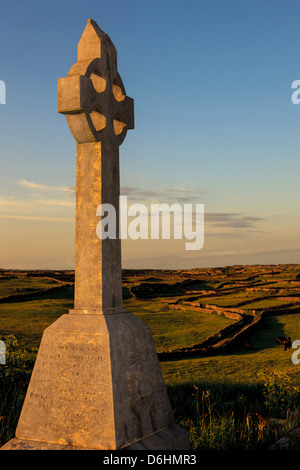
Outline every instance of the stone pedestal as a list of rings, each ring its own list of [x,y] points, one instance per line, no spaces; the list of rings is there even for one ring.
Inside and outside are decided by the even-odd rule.
[[[188,449],[188,433],[174,423],[173,416],[156,353],[150,329],[139,319],[124,309],[117,312],[104,315],[83,313],[74,310],[68,315],[64,315],[45,330],[36,361],[16,432],[16,438],[8,442],[2,449],[63,449],[67,450],[84,449],[112,450],[117,449],[139,450]]]

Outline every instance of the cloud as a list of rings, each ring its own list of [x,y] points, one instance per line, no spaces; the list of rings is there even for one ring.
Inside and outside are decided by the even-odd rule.
[[[226,239],[232,239],[236,238],[236,239],[240,238],[244,238],[251,235],[253,232],[254,231],[249,232],[239,231],[232,232],[234,231],[222,232],[224,231],[209,232],[211,231],[205,231],[205,237],[208,238],[214,237]]]
[[[6,198],[0,197],[0,210],[6,210],[16,208],[35,208],[39,205],[67,207],[74,207],[75,203],[74,198],[69,196],[76,196],[76,188],[74,187],[45,185],[24,179],[16,183],[21,186],[30,191],[30,195],[26,198],[22,199],[17,199],[13,197]],[[47,199],[46,197],[42,198],[41,193],[45,194],[48,192],[57,193],[57,195],[61,197]]]
[[[138,190],[140,191],[136,191],[135,194],[142,197],[159,197],[160,195],[160,193],[156,191],[146,190]]]
[[[205,222],[216,227],[225,227],[238,229],[243,228],[255,228],[258,223],[264,221],[265,219],[258,217],[248,216],[238,213],[205,213]]]
[[[24,179],[16,183],[28,189],[34,190],[45,191],[55,191],[72,192],[70,193],[75,192],[75,188],[66,187],[66,186],[59,187],[41,184],[28,181]]]
[[[134,193],[140,189],[136,187],[126,186],[122,186],[121,189],[121,194],[130,196],[129,195]]]
[[[134,199],[139,202],[151,199],[161,203],[174,203],[174,202],[182,204],[186,203],[199,202],[199,196],[203,196],[204,192],[200,190],[192,190],[180,187],[178,188],[170,188],[159,190],[153,190],[145,189],[137,187],[129,186],[121,187],[121,195],[127,195],[129,199]]]
[[[62,200],[54,199],[39,199],[34,201],[36,202],[36,203],[44,205],[61,206],[74,207],[75,205],[75,201]]]
[[[147,202],[148,209],[150,210],[150,204],[154,202],[162,204],[165,203],[170,205],[176,203],[181,205],[188,204],[200,204],[199,197],[205,193],[201,190],[195,189],[192,190],[181,187],[175,188],[170,188],[160,191],[142,189],[138,187],[129,186],[127,187],[121,187],[121,195],[127,195],[128,199],[134,200],[134,202]],[[251,216],[240,213],[205,212],[204,217],[205,225],[208,225],[213,228],[219,228],[233,230],[239,230],[239,235],[235,232],[219,232],[211,233],[212,236],[218,236],[219,234],[224,238],[237,238],[245,235],[241,235],[242,229],[249,229],[250,231],[263,232],[257,229],[258,224],[266,220],[260,217]],[[195,214],[193,214],[193,220],[195,220]]]
[[[24,200],[12,198],[6,198],[0,197],[0,210],[12,210],[16,208],[25,208],[30,209],[36,208],[37,204],[42,205],[50,206],[73,207],[75,206],[75,201],[71,200],[57,199],[35,199],[37,198],[32,199]]]
[[[35,221],[40,221],[59,222],[63,222],[74,223],[75,219],[76,218],[58,218],[52,217],[34,216],[30,216],[12,215],[0,214],[0,218],[3,219],[3,218],[8,219],[28,220]]]
[[[62,187],[62,190],[65,192],[70,193],[74,195],[76,195],[76,187]]]
[[[146,189],[144,190],[138,187],[134,187],[124,186],[126,187],[121,187],[121,192],[120,190],[121,195],[127,196],[130,198],[138,198],[143,199],[149,197],[157,197],[161,196],[161,193],[157,191],[149,190]]]
[[[193,190],[180,187],[176,188],[173,188],[165,190],[170,193],[174,193],[178,194],[179,193],[187,195],[191,194],[196,195],[194,194],[201,195],[202,195],[206,192],[204,191],[199,189]]]
[[[12,197],[8,198],[6,198],[0,197],[0,209],[10,208],[17,207],[21,207],[28,206],[28,201],[20,200],[18,200]]]

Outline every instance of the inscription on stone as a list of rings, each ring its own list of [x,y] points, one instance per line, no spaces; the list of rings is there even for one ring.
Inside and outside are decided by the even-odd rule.
[[[40,353],[40,365],[41,369],[47,369],[47,373],[36,375],[33,377],[31,391],[29,395],[29,407],[53,408],[65,410],[72,402],[77,409],[76,413],[78,417],[88,405],[90,411],[96,414],[100,417],[105,415],[105,409],[107,402],[103,393],[99,393],[95,380],[103,382],[108,378],[104,368],[105,358],[103,346],[67,344],[68,345],[59,345],[55,348],[51,344],[52,351],[46,348]],[[49,422],[47,426],[50,427],[54,424]]]

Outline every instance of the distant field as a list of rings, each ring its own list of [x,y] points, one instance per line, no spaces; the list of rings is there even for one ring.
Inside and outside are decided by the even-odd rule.
[[[34,279],[36,278],[31,279],[21,278],[3,279],[3,277],[0,281],[0,298],[16,294],[20,294],[29,293],[38,290],[45,289],[57,286],[61,285],[57,280],[45,279]]]
[[[11,334],[13,334],[24,343],[25,346],[30,348],[37,347],[39,345],[44,329],[56,320],[60,316],[65,313],[68,313],[68,309],[73,308],[73,301],[66,299],[44,299],[42,300],[38,300],[14,303],[0,304],[0,336]]]
[[[128,310],[133,313],[146,323],[151,329],[157,351],[161,351],[181,347],[190,346],[204,340],[210,335],[234,322],[222,316],[213,315],[206,313],[200,313],[187,310],[185,311],[173,311],[165,312],[160,310],[162,306],[160,302],[138,302],[134,300],[125,300],[124,305]],[[63,314],[67,314],[69,309],[73,308],[73,299],[69,299],[45,298],[47,299],[33,300],[24,302],[0,304],[0,335],[13,334],[22,340],[27,347],[37,347],[40,342],[43,330]]]
[[[264,328],[254,333],[249,337],[255,350],[251,351],[244,350],[207,358],[184,359],[186,360],[164,362],[161,364],[165,379],[169,383],[177,382],[180,383],[197,382],[202,383],[239,383],[252,384],[259,381],[259,372],[274,370],[281,370],[291,375],[295,379],[295,383],[300,384],[300,365],[294,365],[291,360],[291,350],[285,351],[281,345],[276,344],[276,340],[277,336],[290,336],[295,339],[300,337],[300,315],[282,315],[266,318]]]
[[[250,331],[246,339],[254,348],[250,350],[245,347],[243,341],[235,344],[232,350],[223,350],[221,346],[214,355],[175,358],[160,361],[166,383],[207,382],[255,383],[258,379],[258,372],[265,370],[280,370],[288,372],[296,381],[300,381],[300,365],[294,365],[291,361],[291,350],[285,351],[281,345],[276,344],[277,336],[289,336],[293,339],[300,339],[300,311],[297,301],[283,296],[297,297],[300,293],[300,280],[296,278],[300,273],[300,265],[281,265],[279,266],[254,266],[201,269],[182,271],[129,270],[123,272],[123,288],[124,306],[147,324],[151,329],[157,352],[162,353],[183,348],[189,348],[202,342],[210,337],[215,337],[217,332],[233,325],[239,320],[225,316],[226,308],[237,306],[245,315],[245,326],[263,311],[270,312],[259,325],[258,329]],[[38,346],[45,328],[73,307],[73,298],[72,281],[75,273],[67,272],[8,272],[0,270],[0,337],[5,339],[6,335],[13,334],[29,348]],[[217,315],[213,310],[200,310],[206,304],[225,308],[225,313]],[[235,330],[224,337],[216,337],[222,347],[222,340],[234,338]],[[189,299],[196,308],[179,302]],[[19,297],[6,300],[3,298],[20,293]],[[50,289],[62,286],[60,291]]]
[[[248,300],[254,299],[262,295],[267,295],[261,291],[253,293],[254,292],[250,293],[246,291],[241,291],[243,292],[235,293],[230,295],[226,295],[202,297],[201,299],[201,303],[203,304],[207,303],[208,304],[213,304],[222,307],[226,307],[231,305],[234,306],[239,303]]]
[[[124,302],[124,306],[147,324],[151,329],[157,352],[184,347],[189,347],[204,340],[211,335],[230,324],[234,323],[234,320],[228,319],[223,316],[219,316],[215,314],[200,312],[195,312],[188,309],[182,310],[173,310],[163,311],[161,302],[145,302],[133,300],[128,300]]]
[[[247,308],[252,309],[263,309],[272,307],[281,306],[282,307],[287,306],[293,303],[293,300],[281,298],[281,299],[268,298],[266,299],[260,300],[255,302],[255,301],[252,302],[246,305]],[[299,304],[299,299],[298,302]]]

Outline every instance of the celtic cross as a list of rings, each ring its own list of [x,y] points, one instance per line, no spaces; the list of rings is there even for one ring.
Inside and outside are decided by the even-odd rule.
[[[44,331],[16,431],[16,436],[1,449],[14,450],[149,450],[189,450],[189,434],[175,423],[150,329],[142,320],[122,307],[121,247],[119,237],[98,237],[96,231],[99,221],[97,217],[99,205],[110,204],[114,206],[118,215],[120,189],[119,176],[119,146],[125,137],[127,130],[133,127],[133,100],[126,97],[125,89],[117,72],[116,51],[109,37],[101,31],[95,22],[89,20],[78,46],[78,61],[71,69],[67,77],[58,80],[58,111],[65,114],[71,131],[77,142],[76,183],[76,226],[75,305],[68,315],[62,315]]]
[[[119,203],[120,187],[119,164],[119,147],[123,141],[128,130],[134,127],[133,99],[126,96],[125,88],[117,69],[117,55],[116,50],[109,36],[103,32],[93,20],[89,19],[87,25],[78,45],[78,60],[71,68],[67,76],[58,80],[58,112],[65,114],[70,129],[77,143],[76,186],[76,236],[75,259],[75,296],[74,309],[69,313],[110,313],[122,311],[122,288],[121,245],[118,233],[116,239],[98,239],[96,232],[96,227],[99,220],[96,216],[97,207],[102,204],[113,204],[117,217],[116,226],[119,227]]]

